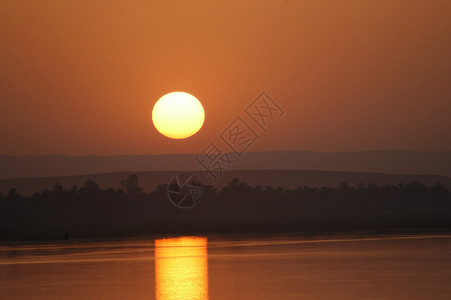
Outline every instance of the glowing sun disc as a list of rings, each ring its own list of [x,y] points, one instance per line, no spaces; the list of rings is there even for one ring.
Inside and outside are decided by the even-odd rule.
[[[182,92],[172,92],[161,97],[154,106],[152,113],[152,120],[155,127],[162,135],[174,139],[185,139],[197,133],[201,128],[205,119],[205,113],[202,105],[198,99],[188,93]]]

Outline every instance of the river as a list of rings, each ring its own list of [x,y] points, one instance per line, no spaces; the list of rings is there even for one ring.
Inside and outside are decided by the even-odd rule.
[[[0,244],[0,299],[224,299],[451,299],[451,235],[370,236],[354,235],[343,235],[312,237],[289,235],[234,235],[230,236],[149,238],[110,240],[72,240],[56,242]]]

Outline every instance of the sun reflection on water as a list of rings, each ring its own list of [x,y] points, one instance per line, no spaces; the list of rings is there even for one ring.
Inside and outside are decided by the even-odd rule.
[[[207,238],[203,237],[178,237],[180,238],[159,239],[155,240],[155,255],[156,299],[160,300],[177,299],[208,299],[208,274],[207,251]]]

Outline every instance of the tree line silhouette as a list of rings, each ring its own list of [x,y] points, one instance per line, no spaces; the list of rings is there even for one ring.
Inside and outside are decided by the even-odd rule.
[[[27,197],[18,194],[15,189],[11,189],[7,195],[0,195],[0,240],[80,238],[101,237],[121,237],[142,234],[166,234],[263,233],[297,232],[304,233],[358,231],[371,231],[386,232],[451,231],[451,193],[439,183],[429,186],[416,182],[395,185],[360,184],[357,188],[341,182],[336,188],[327,187],[317,188],[302,186],[290,190],[279,188],[252,186],[235,178],[220,190],[210,186],[204,186],[204,197],[197,207],[185,210],[180,209],[171,204],[167,197],[167,184],[160,185],[150,192],[144,192],[136,175],[132,175],[121,181],[122,189],[102,189],[96,182],[89,180],[80,187],[65,188],[57,183],[51,190],[46,189]]]

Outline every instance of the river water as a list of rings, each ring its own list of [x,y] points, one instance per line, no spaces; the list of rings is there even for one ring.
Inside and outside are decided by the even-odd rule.
[[[451,235],[379,236],[359,236],[353,235],[310,237],[287,235],[259,236],[246,235],[198,237],[179,237],[151,239],[91,240],[0,245],[0,299],[7,299],[328,299],[451,299]]]

